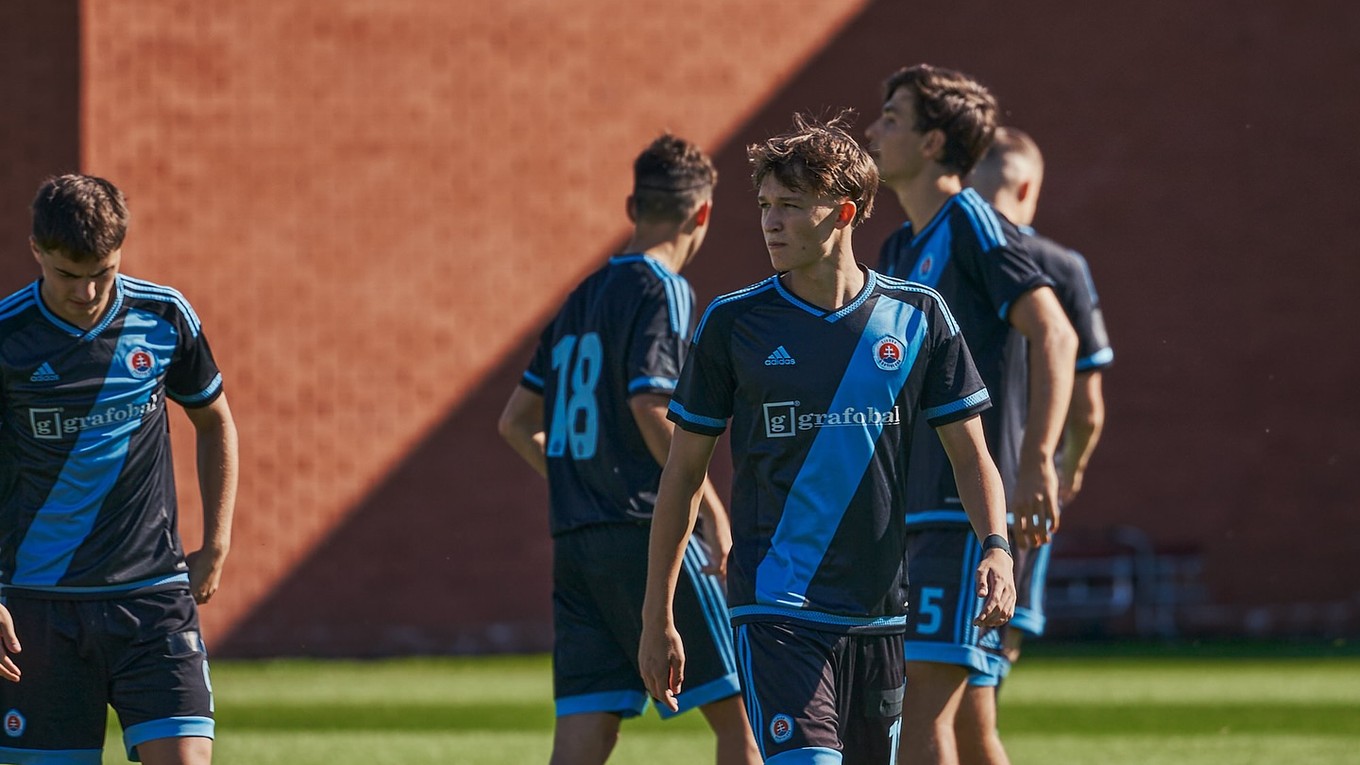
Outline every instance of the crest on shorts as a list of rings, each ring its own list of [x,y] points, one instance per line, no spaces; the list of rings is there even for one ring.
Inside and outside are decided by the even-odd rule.
[[[770,725],[770,733],[772,740],[776,743],[783,743],[787,741],[792,737],[794,729],[794,722],[792,718],[784,714],[777,714],[772,719]]]
[[[899,339],[886,334],[876,342],[873,349],[875,364],[881,369],[887,371],[895,371],[901,366],[905,352],[905,346]]]
[[[10,709],[4,716],[3,720],[5,733],[11,737],[18,737],[22,735],[26,727],[26,720],[22,714],[16,709]]]
[[[127,368],[134,377],[144,378],[150,375],[154,370],[154,358],[150,352],[144,348],[136,347],[131,350],[126,358]]]

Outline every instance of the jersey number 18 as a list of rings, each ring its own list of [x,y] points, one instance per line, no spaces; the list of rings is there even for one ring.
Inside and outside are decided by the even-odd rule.
[[[598,433],[598,408],[595,391],[601,377],[603,348],[598,334],[591,332],[580,336],[568,335],[561,338],[552,350],[552,365],[557,374],[556,395],[553,404],[553,413],[545,454],[549,457],[562,457],[569,448],[572,459],[583,460],[593,458],[596,452]]]

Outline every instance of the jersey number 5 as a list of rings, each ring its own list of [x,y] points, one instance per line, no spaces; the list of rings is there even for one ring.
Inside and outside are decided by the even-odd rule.
[[[603,349],[598,334],[591,332],[580,336],[566,335],[559,340],[552,350],[552,367],[558,373],[552,420],[545,449],[547,457],[562,457],[569,449],[572,459],[584,460],[593,458],[596,452],[599,426],[598,408],[595,391],[601,377]]]

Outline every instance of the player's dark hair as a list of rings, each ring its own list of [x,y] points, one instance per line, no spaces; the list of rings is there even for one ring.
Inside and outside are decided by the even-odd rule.
[[[713,188],[717,181],[717,172],[710,158],[694,144],[666,132],[656,139],[638,155],[634,163],[634,188],[632,196],[634,215],[638,220],[677,221],[685,219],[703,202],[711,198]]]
[[[940,164],[962,176],[967,175],[991,143],[996,126],[998,110],[996,99],[986,87],[969,75],[954,70],[923,64],[902,68],[887,78],[882,89],[885,104],[899,88],[906,88],[913,96],[916,118],[915,131],[922,133],[939,128],[945,136],[945,144]]]
[[[772,175],[784,186],[795,191],[848,199],[856,204],[857,210],[851,225],[857,226],[870,216],[879,181],[877,168],[872,158],[847,131],[855,114],[847,108],[825,122],[800,114],[795,114],[791,131],[747,147],[754,185],[758,188],[768,176]]]
[[[37,247],[44,251],[59,253],[76,262],[101,259],[122,246],[129,218],[125,197],[115,185],[105,179],[89,175],[68,174],[49,178],[41,184],[32,204],[32,236]]]

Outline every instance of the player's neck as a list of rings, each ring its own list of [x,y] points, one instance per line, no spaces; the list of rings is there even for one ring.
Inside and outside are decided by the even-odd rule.
[[[660,232],[648,229],[637,228],[623,250],[629,253],[643,253],[660,262],[674,273],[679,273],[690,255],[689,237],[676,231]]]
[[[831,255],[805,267],[787,272],[781,277],[784,287],[806,302],[829,311],[837,310],[855,299],[864,288],[866,277],[864,270],[860,268],[847,241],[844,246],[836,249]]]
[[[925,172],[910,180],[893,187],[899,201],[915,231],[921,231],[950,198],[961,191],[963,187],[961,178],[956,174],[941,172]]]

